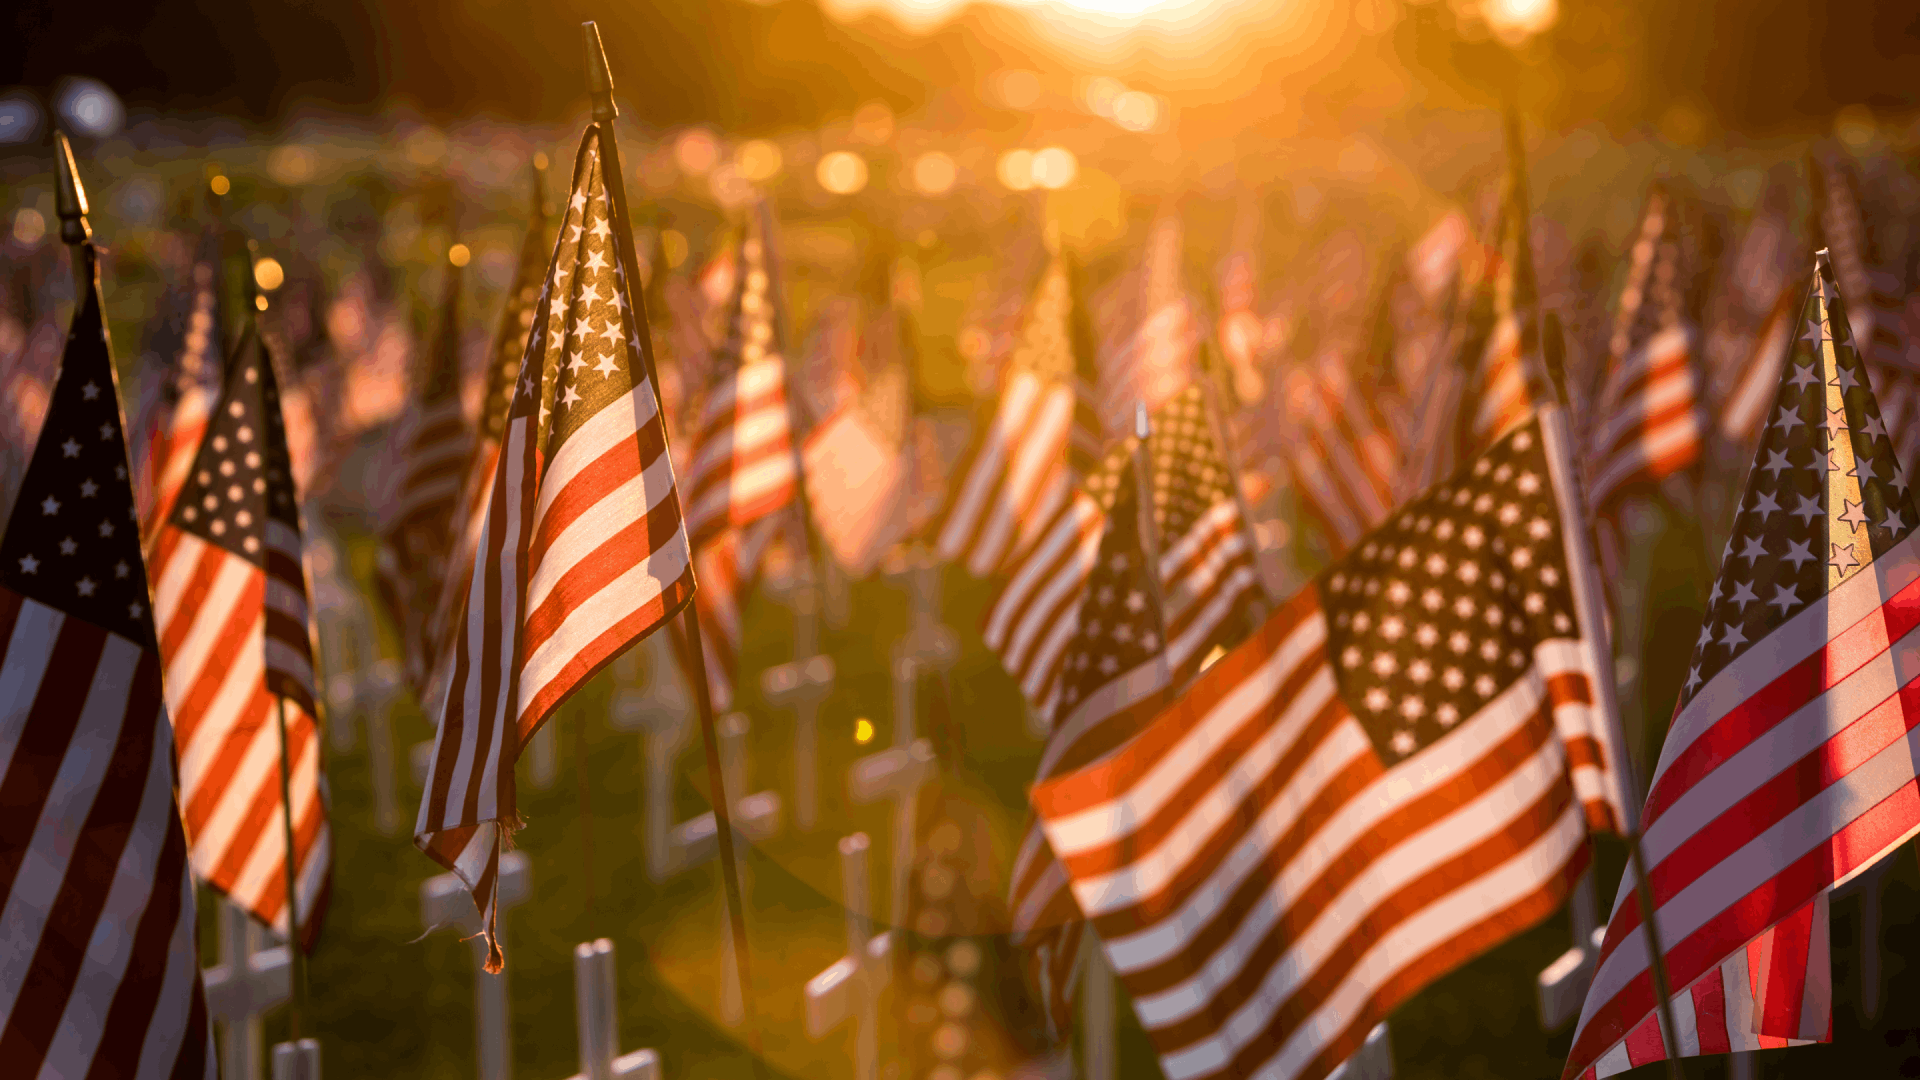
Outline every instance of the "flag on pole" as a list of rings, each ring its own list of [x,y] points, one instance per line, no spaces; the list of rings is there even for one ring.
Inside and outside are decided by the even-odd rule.
[[[460,270],[450,264],[446,269],[440,323],[410,404],[394,432],[399,474],[396,495],[383,527],[376,569],[377,593],[400,637],[407,682],[423,700],[437,655],[429,624],[458,539],[456,528],[474,443],[460,400]]]
[[[1079,269],[1069,255],[1057,252],[1050,261],[1022,321],[993,417],[985,424],[959,473],[937,531],[936,548],[942,558],[960,563],[977,578],[992,575],[1031,545],[1042,529],[1070,500],[1075,479],[1068,455],[1083,469],[1098,462],[1101,429],[1088,395],[1097,375],[1092,327],[1081,294]]]
[[[1920,712],[1915,626],[1920,604],[1920,558],[1914,537],[1915,509],[1825,251],[1798,319],[1801,328],[1753,464],[1642,815],[1646,874],[1673,999],[1676,1047],[1660,1036],[1648,948],[1630,883],[1620,888],[1564,1076],[1605,1077],[1648,1061],[1829,1038],[1831,998],[1823,895],[1900,845],[1920,828],[1914,723]]]
[[[452,663],[415,835],[416,845],[459,877],[475,897],[489,944],[488,971],[500,971],[503,960],[494,935],[497,870],[502,840],[519,826],[513,772],[520,748],[568,696],[617,655],[676,615],[694,593],[691,556],[656,394],[644,372],[642,314],[630,309],[613,233],[599,125],[588,125],[576,156],[569,198],[511,406],[467,598],[452,641]]]
[[[1286,414],[1295,434],[1285,445],[1286,462],[1305,511],[1319,523],[1334,552],[1344,552],[1389,515],[1403,454],[1390,425],[1373,401],[1355,385],[1337,353],[1318,362],[1292,369],[1284,382]]]
[[[1171,697],[1175,683],[1168,653],[1168,639],[1140,504],[1145,477],[1138,477],[1131,448],[1124,448],[1125,462],[1116,472],[1117,490],[1080,598],[1076,632],[1065,651],[1048,740],[1038,770],[1038,783],[1113,753]],[[1022,950],[1053,1033],[1060,1039],[1070,1028],[1084,928],[1061,867],[1053,858],[1037,821],[1030,821],[1015,863],[1009,902],[1014,944]]]
[[[1204,331],[1195,302],[1187,293],[1184,278],[1184,226],[1170,207],[1152,222],[1138,273],[1119,287],[1137,291],[1117,297],[1118,321],[1128,328],[1121,343],[1102,359],[1095,399],[1104,434],[1126,432],[1137,402],[1145,401],[1151,411],[1157,409],[1194,378],[1194,359]]]
[[[175,300],[177,307],[142,362],[147,367],[133,424],[134,488],[141,512],[143,542],[149,550],[189,473],[200,446],[213,404],[219,393],[225,357],[222,303],[224,288],[219,229],[207,229],[190,269],[190,283]]]
[[[1469,355],[1473,366],[1466,406],[1463,448],[1467,457],[1476,454],[1530,414],[1532,401],[1528,385],[1528,368],[1539,361],[1531,328],[1536,301],[1525,207],[1510,193],[1499,229],[1500,253],[1491,279],[1492,325],[1476,355]],[[1509,178],[1509,188],[1517,182]]]
[[[1588,481],[1588,499],[1597,512],[1606,510],[1631,487],[1657,482],[1691,467],[1701,458],[1705,427],[1701,406],[1701,376],[1694,356],[1697,334],[1685,307],[1692,269],[1682,246],[1681,208],[1666,187],[1656,185],[1647,197],[1617,307],[1589,455],[1596,464]]]
[[[1450,970],[1553,913],[1587,864],[1586,829],[1624,822],[1619,747],[1595,733],[1609,728],[1593,706],[1600,655],[1571,589],[1579,502],[1545,440],[1567,436],[1543,415],[1512,430],[1460,471],[1407,506],[1292,600],[1114,755],[1035,786],[1030,797],[1046,836],[1171,1080],[1211,1077],[1321,1078],[1337,1068],[1392,1008]]]
[[[300,944],[309,951],[317,937],[330,887],[330,842],[318,730],[317,687],[297,500],[286,443],[274,364],[256,326],[249,325],[231,361],[185,484],[152,546],[153,606],[180,759],[180,796],[195,869],[201,879],[284,936],[289,936],[281,736],[275,709],[286,708]]]
[[[15,1076],[217,1076],[199,967],[194,888],[174,790],[173,733],[166,710],[116,383],[90,244],[72,249],[85,263],[85,283],[45,422],[0,547],[0,751],[0,895],[9,959],[0,972],[0,1051]]]
[[[1798,279],[1798,250],[1789,221],[1793,185],[1782,168],[1769,178],[1751,222],[1732,251],[1720,260],[1719,275],[1708,310],[1703,350],[1719,433],[1743,457],[1763,426],[1800,313],[1803,285]]]

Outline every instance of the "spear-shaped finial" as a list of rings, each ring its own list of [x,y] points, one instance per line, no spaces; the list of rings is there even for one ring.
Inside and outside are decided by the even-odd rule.
[[[596,22],[587,20],[582,26],[588,69],[587,75],[592,105],[592,114],[595,121],[605,123],[619,114],[612,100],[613,85],[608,64]]]
[[[67,245],[78,245],[88,242],[91,237],[91,229],[86,217],[89,211],[87,196],[79,176],[69,140],[63,132],[55,132],[56,167],[58,176],[56,195],[56,212],[61,222],[61,239]]]
[[[1135,434],[1137,438],[1144,440],[1150,437],[1151,432],[1148,411],[1144,401],[1136,401],[1135,424]]]

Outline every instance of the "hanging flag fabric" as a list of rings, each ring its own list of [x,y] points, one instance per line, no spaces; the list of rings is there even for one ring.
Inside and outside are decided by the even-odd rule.
[[[1114,755],[1035,786],[1030,797],[1049,843],[1172,1080],[1211,1077],[1321,1078],[1334,1071],[1393,1007],[1457,966],[1555,912],[1587,863],[1586,830],[1622,823],[1620,755],[1594,705],[1599,643],[1584,636],[1571,587],[1568,527],[1581,528],[1577,498],[1544,441],[1567,436],[1538,418],[1521,424],[1444,483],[1412,502],[1281,609]]]
[[[1295,435],[1285,445],[1287,464],[1305,511],[1319,523],[1334,553],[1343,553],[1386,518],[1394,505],[1394,489],[1403,453],[1386,418],[1349,378],[1338,354],[1288,372],[1284,386],[1286,415]]]
[[[208,229],[189,270],[190,282],[173,301],[176,306],[142,361],[148,372],[142,379],[139,402],[133,422],[134,487],[141,511],[143,541],[148,549],[166,519],[197,455],[213,404],[219,393],[224,362],[222,297],[224,292],[219,230]]]
[[[1885,855],[1920,828],[1920,797],[1912,732],[1916,611],[1920,612],[1920,559],[1912,533],[1916,514],[1824,251],[1799,319],[1801,327],[1747,483],[1642,814],[1646,871],[1673,1002],[1677,1046],[1666,1046],[1659,1032],[1648,949],[1631,883],[1622,884],[1564,1075],[1604,1077],[1651,1060],[1769,1046],[1760,1039],[1825,1039],[1830,1025],[1830,962],[1825,949],[1824,909],[1806,913],[1828,890]],[[1759,952],[1777,959],[1756,968]]]
[[[459,877],[473,893],[489,944],[488,971],[501,970],[494,895],[501,844],[519,825],[513,771],[521,746],[575,690],[615,656],[674,617],[694,593],[691,557],[655,390],[645,375],[642,314],[629,308],[613,232],[598,125],[588,125],[576,156],[569,198],[511,408],[465,607],[456,625],[451,668],[415,835],[416,845]]]
[[[440,322],[413,399],[394,432],[399,476],[395,497],[384,522],[376,566],[377,593],[401,639],[405,678],[423,702],[436,655],[430,624],[457,540],[457,520],[474,443],[460,398],[460,270],[450,265],[446,270]]]
[[[1117,347],[1102,357],[1095,401],[1105,434],[1126,432],[1137,403],[1144,401],[1150,410],[1157,409],[1194,378],[1194,359],[1203,331],[1197,308],[1184,286],[1184,229],[1178,216],[1169,210],[1156,218],[1150,228],[1138,275],[1121,286],[1138,291],[1120,299],[1118,318],[1128,329]]]
[[[1160,570],[1176,670],[1189,670],[1220,640],[1234,638],[1261,588],[1254,565],[1254,545],[1231,486],[1234,480],[1215,436],[1202,389],[1189,385],[1152,416],[1156,436],[1150,444],[1161,557]],[[1093,567],[1104,522],[1123,465],[1116,450],[1044,529],[1029,551],[1011,567],[1007,582],[987,611],[983,638],[1019,684],[1030,706],[1043,716],[1053,716],[1066,649],[1076,634],[1082,593]]]
[[[199,965],[194,885],[174,791],[173,732],[167,716],[116,382],[90,245],[73,252],[85,261],[84,289],[41,434],[0,546],[0,750],[0,895],[9,960],[0,970],[0,1048],[9,1074],[27,1076],[217,1077]]]
[[[1466,412],[1463,448],[1467,455],[1476,454],[1530,414],[1532,404],[1528,381],[1528,367],[1538,361],[1530,324],[1535,316],[1535,286],[1531,279],[1530,252],[1524,252],[1528,232],[1522,210],[1517,210],[1511,204],[1502,216],[1500,231],[1500,256],[1494,268],[1491,283],[1493,323],[1473,362]],[[1520,265],[1523,254],[1528,264]]]
[[[1097,462],[1100,426],[1087,395],[1096,375],[1093,332],[1078,285],[1079,270],[1067,255],[1055,254],[1048,265],[1021,324],[994,415],[987,421],[959,472],[936,534],[936,549],[942,558],[960,563],[977,578],[993,575],[1032,544],[1043,526],[1070,501],[1075,480],[1070,451],[1077,462],[1092,449],[1086,464]]]
[[[1038,770],[1039,783],[1112,753],[1143,726],[1172,695],[1174,674],[1169,658],[1167,624],[1160,609],[1159,592],[1141,523],[1140,489],[1147,480],[1136,475],[1131,450],[1123,447],[1124,461],[1112,474],[1117,487],[1080,602],[1076,632],[1066,649],[1048,739]],[[1010,900],[1014,944],[1022,950],[1056,1040],[1070,1030],[1085,926],[1067,888],[1067,878],[1051,855],[1037,821],[1030,821],[1014,867]]]
[[[777,339],[776,308],[779,298],[766,227],[754,227],[742,238],[737,260],[741,268],[728,317],[728,337],[713,362],[713,379],[701,396],[685,486],[688,532],[695,549],[702,548],[723,530],[745,528],[794,502],[798,479],[790,429],[784,344]]]
[[[1804,284],[1799,279],[1798,246],[1789,223],[1794,182],[1779,174],[1769,178],[1751,221],[1733,249],[1720,260],[1720,271],[1706,315],[1703,351],[1719,433],[1744,459],[1764,424],[1779,382],[1779,372],[1797,327]]]
[[[255,327],[250,326],[236,350],[185,484],[152,549],[153,601],[168,699],[179,747],[181,801],[195,870],[204,881],[284,936],[289,936],[281,735],[276,709],[286,709],[286,757],[289,762],[301,946],[310,950],[321,925],[330,886],[331,852],[318,726],[316,681],[299,518],[273,362]]]
[[[1595,462],[1588,480],[1588,499],[1597,512],[1609,510],[1617,498],[1638,485],[1653,484],[1693,466],[1700,459],[1705,430],[1701,409],[1701,378],[1694,355],[1697,332],[1684,309],[1692,271],[1681,245],[1681,209],[1671,192],[1657,185],[1648,195],[1616,310],[1588,459]]]

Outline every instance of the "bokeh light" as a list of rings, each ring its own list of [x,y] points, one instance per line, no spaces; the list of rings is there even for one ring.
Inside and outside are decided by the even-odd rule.
[[[1029,171],[1033,185],[1050,190],[1057,190],[1068,186],[1076,176],[1078,168],[1077,161],[1071,152],[1061,147],[1050,147],[1033,154]]]
[[[852,195],[864,189],[868,182],[869,170],[866,161],[860,155],[847,151],[835,151],[822,156],[816,166],[816,177],[822,188],[836,195]]]
[[[854,737],[856,744],[865,745],[871,742],[875,734],[875,727],[869,719],[863,717],[856,720],[855,726]]]
[[[216,173],[209,180],[209,188],[215,196],[225,196],[231,191],[231,181],[224,175]]]
[[[714,168],[719,160],[720,148],[715,135],[703,129],[693,129],[682,133],[674,142],[674,160],[681,171],[690,176],[703,177]]]
[[[939,151],[930,151],[921,155],[914,163],[912,176],[914,187],[922,193],[931,196],[944,195],[952,189],[957,179],[957,167],[951,156]]]
[[[12,93],[0,97],[0,145],[29,143],[37,139],[40,134],[44,118],[39,104],[32,96],[22,93]]]
[[[1116,98],[1113,104],[1112,118],[1116,124],[1130,131],[1143,132],[1154,130],[1160,123],[1163,111],[1159,99],[1153,95],[1140,91],[1129,91]]]
[[[119,131],[125,119],[124,107],[115,93],[102,82],[89,78],[72,78],[65,81],[58,92],[55,109],[63,121],[74,131],[97,138],[103,138]]]
[[[12,225],[12,236],[17,243],[29,248],[37,245],[46,233],[46,223],[43,215],[37,209],[26,207],[16,211]]]
[[[739,176],[752,183],[760,184],[770,180],[779,174],[783,165],[783,156],[777,144],[764,139],[753,139],[741,143],[734,154],[734,166]]]
[[[1033,166],[1034,156],[1030,150],[1016,149],[1002,154],[998,161],[996,173],[1001,183],[1010,190],[1019,191],[1031,190],[1034,186]]]
[[[1550,27],[1559,15],[1557,0],[1486,0],[1481,12],[1496,38],[1509,45],[1519,45]]]
[[[471,251],[467,245],[462,243],[455,243],[448,249],[448,261],[455,267],[466,267],[471,261]]]
[[[262,290],[269,292],[279,289],[285,281],[285,272],[281,264],[273,257],[263,257],[255,262],[253,270],[256,285]]]

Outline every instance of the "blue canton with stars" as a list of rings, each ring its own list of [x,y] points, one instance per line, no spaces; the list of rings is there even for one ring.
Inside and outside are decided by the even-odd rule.
[[[1711,593],[1680,700],[1683,707],[1729,663],[1843,579],[1904,538],[1916,523],[1913,503],[1866,372],[1846,326],[1845,307],[1833,284],[1831,265],[1823,258],[1803,306],[1802,331],[1783,370],[1783,379],[1756,455]],[[1860,497],[1830,507],[1830,476],[1850,478]],[[1863,529],[1869,551],[1858,551],[1859,543],[1836,543],[1832,534],[1836,525],[1855,537]],[[1831,326],[1835,368],[1826,374],[1823,344],[1829,339],[1823,327]],[[1852,468],[1840,461],[1850,444]],[[1835,391],[1843,407],[1828,408]],[[1830,309],[1823,322],[1822,303]]]
[[[1139,499],[1132,469],[1120,470],[1114,500],[1082,600],[1077,631],[1065,655],[1059,698],[1053,720],[1057,726],[1092,693],[1124,673],[1145,664],[1164,650],[1164,630],[1140,533]]]
[[[299,521],[277,382],[269,354],[256,328],[249,328],[227,371],[221,397],[211,416],[192,469],[176,501],[172,524],[264,568],[267,564],[266,521],[272,518],[299,532]]]
[[[1576,639],[1578,634],[1555,496],[1537,419],[1515,429],[1451,478],[1405,506],[1319,579],[1320,597],[1328,622],[1328,646],[1343,700],[1365,730],[1381,760],[1390,764],[1414,755],[1474,715],[1532,669],[1535,646],[1549,639]]]
[[[114,371],[96,284],[88,289],[70,333],[39,438],[0,545],[0,583],[15,592],[153,649],[156,644]],[[93,277],[91,248],[87,249],[89,277]]]

